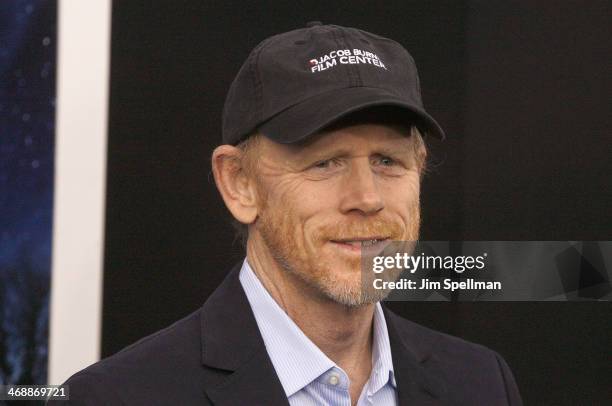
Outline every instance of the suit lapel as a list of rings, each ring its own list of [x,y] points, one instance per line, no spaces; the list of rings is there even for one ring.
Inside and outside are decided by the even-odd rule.
[[[436,360],[431,354],[431,348],[435,343],[421,341],[416,332],[411,329],[411,324],[390,311],[383,305],[390,343],[395,377],[397,385],[399,406],[420,405],[436,405],[449,404],[445,399],[446,391],[444,383],[436,369]]]
[[[267,353],[265,346],[247,298],[243,290],[238,277],[242,263],[240,261],[232,270],[223,282],[204,304],[201,314],[202,363],[205,367],[205,380],[204,384],[207,396],[216,405],[240,405],[251,404],[274,405],[289,405],[285,393]]]

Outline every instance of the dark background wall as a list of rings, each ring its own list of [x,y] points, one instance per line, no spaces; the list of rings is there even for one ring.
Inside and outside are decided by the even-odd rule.
[[[611,38],[609,2],[479,1],[410,1],[381,3],[361,1],[263,2],[193,1],[113,2],[113,15],[103,327],[103,356],[110,355],[128,344],[167,325],[198,308],[221,281],[229,267],[244,256],[229,224],[229,216],[218,196],[210,171],[210,153],[221,142],[220,127],[222,103],[231,81],[251,49],[267,36],[299,27],[312,20],[362,28],[398,40],[413,54],[419,68],[425,104],[446,130],[448,141],[431,143],[432,169],[423,186],[423,240],[610,240],[612,195],[610,185],[612,138],[610,59]],[[417,322],[491,347],[503,354],[512,367],[527,404],[603,404],[612,384],[610,374],[611,310],[610,303],[409,303],[391,303],[395,311]]]

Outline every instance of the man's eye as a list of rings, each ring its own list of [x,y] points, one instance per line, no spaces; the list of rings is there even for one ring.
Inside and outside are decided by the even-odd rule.
[[[393,159],[389,157],[381,157],[378,162],[384,166],[392,166],[396,164],[397,162]]]
[[[313,165],[314,168],[322,169],[326,169],[331,167],[332,166],[337,164],[338,163],[336,159],[326,159],[328,160],[323,160],[318,162]]]

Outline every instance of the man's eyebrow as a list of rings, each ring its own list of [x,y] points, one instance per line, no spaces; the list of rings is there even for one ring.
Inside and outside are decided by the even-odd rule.
[[[342,145],[337,147],[327,148],[308,148],[310,147],[296,149],[291,152],[299,159],[309,159],[322,157],[333,156],[345,156],[350,154],[351,150]]]
[[[413,149],[410,144],[398,143],[398,145],[388,146],[383,146],[374,150],[379,153],[391,155],[395,156],[399,155],[408,154],[413,154]]]
[[[340,146],[334,148],[310,151],[306,150],[301,151],[301,153],[296,151],[296,155],[301,159],[307,160],[312,159],[323,159],[331,157],[343,157],[350,156],[353,151],[352,149],[345,146]],[[373,147],[371,153],[372,154],[395,156],[411,155],[413,153],[413,149],[410,144],[399,143],[397,144]]]

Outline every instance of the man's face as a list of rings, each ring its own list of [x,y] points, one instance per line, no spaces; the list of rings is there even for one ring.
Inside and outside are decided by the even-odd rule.
[[[263,137],[259,146],[256,178],[259,210],[254,229],[278,265],[310,286],[317,292],[339,303],[354,306],[377,301],[383,298],[362,295],[361,250],[382,249],[385,240],[418,240],[420,217],[419,205],[420,175],[414,147],[408,130],[379,124],[359,124],[332,130],[322,134],[306,144],[296,145],[282,145]]]

